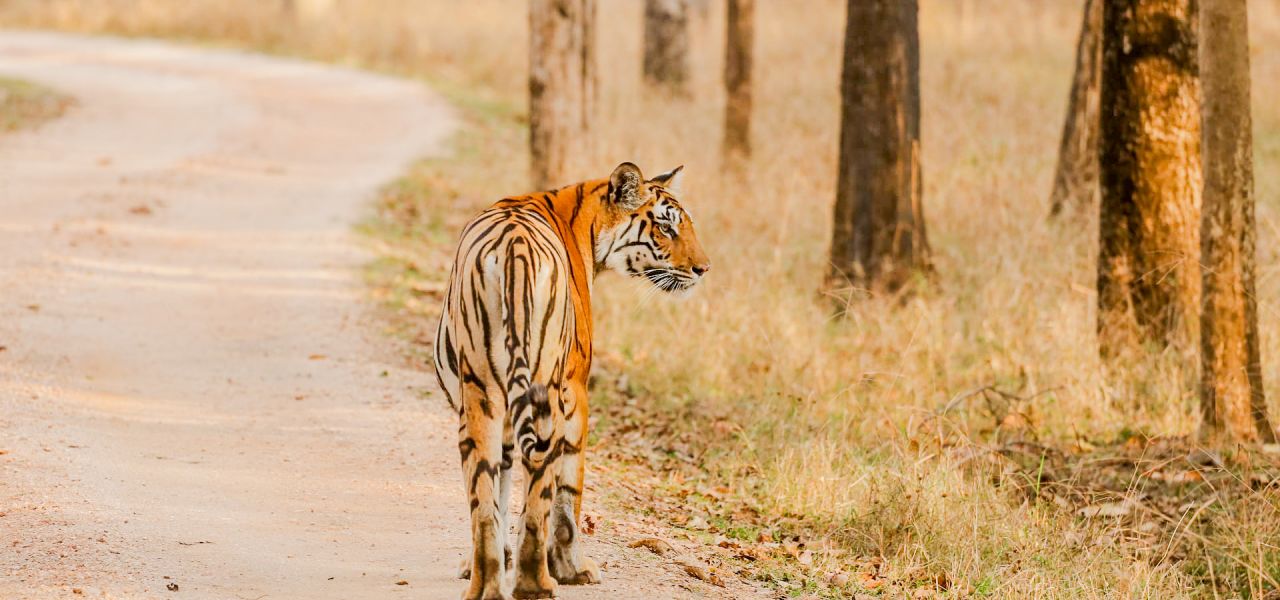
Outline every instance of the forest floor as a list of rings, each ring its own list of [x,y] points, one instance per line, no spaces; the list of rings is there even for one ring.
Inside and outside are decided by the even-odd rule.
[[[608,510],[656,537],[643,545],[658,554],[671,552],[671,542],[712,568],[713,580],[749,580],[776,589],[781,598],[970,598],[1024,596],[1008,589],[1020,578],[1062,597],[1109,597],[1115,552],[1153,566],[1153,578],[1172,577],[1171,583],[1140,582],[1122,591],[1125,597],[1163,598],[1178,587],[1176,566],[1207,580],[1229,579],[1228,586],[1256,598],[1275,598],[1280,572],[1264,567],[1273,563],[1280,530],[1275,494],[1280,491],[1280,445],[1205,448],[1192,436],[1155,436],[1133,431],[1105,440],[1080,435],[1066,439],[1041,436],[1035,424],[1044,392],[1026,392],[1026,382],[993,382],[957,394],[907,426],[900,437],[877,450],[892,455],[884,462],[911,460],[920,471],[912,481],[891,481],[900,475],[885,467],[887,478],[866,501],[862,523],[839,524],[770,505],[757,468],[737,457],[745,440],[740,414],[693,403],[679,407],[656,399],[630,381],[628,359],[614,350],[598,350],[592,377],[593,417],[590,478]],[[484,201],[463,192],[508,177],[498,161],[480,160],[508,153],[523,133],[501,108],[461,97],[465,133],[454,137],[455,152],[419,163],[410,174],[384,190],[376,216],[362,226],[380,258],[367,270],[391,332],[416,363],[431,363],[430,326],[436,320],[455,241],[452,236]],[[1009,548],[982,559],[989,564],[1007,563],[1001,575],[968,579],[943,565],[899,565],[884,551],[923,534],[921,523],[935,525],[958,536],[947,544],[962,547],[976,542],[964,535],[1008,535]],[[941,525],[929,496],[962,496],[998,514],[1008,510],[1037,514],[1057,527],[1062,539],[1037,541],[1020,548],[1019,532],[990,532],[960,513]],[[1067,549],[1102,581],[1034,582],[1055,569],[1053,552]],[[939,471],[967,482],[963,485],[932,480]],[[1226,563],[1233,575],[1212,572],[1216,563]],[[1177,597],[1198,595],[1185,587]],[[1023,552],[1036,564],[1022,565]]]

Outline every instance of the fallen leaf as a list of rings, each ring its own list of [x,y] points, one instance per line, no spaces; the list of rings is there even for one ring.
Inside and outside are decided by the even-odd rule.
[[[396,585],[401,586],[406,586],[410,583],[406,580],[401,580],[396,582]]]
[[[176,583],[171,582],[166,585],[166,589],[174,592],[179,591],[179,585]]]
[[[725,582],[717,574],[700,561],[689,557],[681,557],[678,562],[685,572],[689,575],[706,582],[710,583],[719,587],[725,587]]]
[[[323,354],[312,354],[307,358],[310,360],[323,360],[327,357]]]
[[[152,209],[148,206],[144,204],[140,204],[130,208],[129,212],[136,215],[152,215]]]
[[[873,590],[879,588],[884,584],[884,580],[878,579],[874,573],[868,572],[863,572],[859,574],[859,585],[866,590]]]
[[[1125,499],[1125,501],[1105,503],[1084,507],[1078,510],[1078,514],[1085,517],[1093,517],[1097,516],[1108,517],[1120,517],[1125,516],[1131,513],[1137,502],[1131,499]]]
[[[675,551],[674,547],[669,543],[658,538],[643,538],[627,544],[629,548],[644,548],[649,550],[659,556],[664,556]]]

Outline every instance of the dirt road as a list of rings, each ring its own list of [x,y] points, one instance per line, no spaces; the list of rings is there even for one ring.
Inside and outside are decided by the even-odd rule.
[[[73,95],[80,103],[68,115],[37,130],[0,137],[0,584],[1,598],[457,598],[464,585],[452,576],[468,543],[453,424],[427,372],[407,366],[380,338],[362,288],[359,268],[368,258],[350,233],[377,189],[413,159],[438,151],[453,125],[447,107],[417,84],[327,66],[148,42],[0,32],[0,74],[37,81]],[[590,552],[606,565],[604,586],[562,589],[562,598],[697,598],[711,592],[642,553],[595,539]]]

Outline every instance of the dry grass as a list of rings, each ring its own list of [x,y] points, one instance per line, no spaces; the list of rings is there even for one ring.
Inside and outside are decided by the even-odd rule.
[[[24,81],[0,77],[0,133],[35,127],[62,114],[74,104],[74,99],[50,89]]]
[[[1040,440],[1088,465],[1098,446],[1155,436],[1186,436],[1198,427],[1192,373],[1176,355],[1108,375],[1096,355],[1094,333],[1095,217],[1049,222],[1046,202],[1070,73],[1079,3],[1067,1],[925,0],[922,7],[925,205],[939,276],[936,287],[903,303],[889,298],[861,302],[836,319],[816,291],[824,269],[834,185],[843,1],[808,0],[803,4],[772,0],[759,6],[756,155],[743,175],[721,175],[719,57],[723,31],[718,7],[696,20],[694,100],[657,98],[639,84],[639,3],[601,2],[602,109],[594,177],[629,159],[654,172],[683,162],[690,176],[685,195],[717,270],[703,290],[688,301],[637,303],[637,285],[611,276],[597,287],[599,349],[612,384],[600,386],[599,448],[641,470],[663,500],[696,498],[699,485],[727,486],[732,494],[689,508],[712,524],[675,520],[693,535],[758,531],[826,539],[811,565],[786,552],[744,570],[773,580],[794,595],[856,593],[1047,598],[1270,596],[1280,578],[1276,484],[1218,496],[1213,506],[1183,510],[1176,523],[1139,536],[1144,519],[1081,518],[1067,495],[1041,494],[1043,468],[999,458],[1013,440]],[[525,76],[524,5],[497,1],[339,0],[330,18],[290,20],[271,2],[240,0],[11,0],[0,4],[0,24],[178,37],[238,45],[424,77],[464,105],[474,127],[458,139],[458,157],[422,165],[389,192],[375,226],[387,258],[380,271],[391,302],[416,318],[400,323],[411,337],[429,327],[433,288],[458,223],[501,195],[524,191],[528,178],[522,107]],[[1273,327],[1280,297],[1276,243],[1280,238],[1280,110],[1272,100],[1280,94],[1280,6],[1252,1],[1263,352],[1273,414],[1280,414],[1280,333]],[[647,440],[669,456],[694,456],[696,468],[646,459],[609,437],[634,427],[639,417],[662,424]],[[1241,452],[1203,469],[1247,479],[1267,455]],[[828,581],[829,571],[867,572],[876,578]],[[1147,500],[1129,483],[1114,492]],[[1149,470],[1126,465],[1132,482]],[[983,385],[999,391],[964,396]],[[1185,485],[1216,495],[1204,482]]]

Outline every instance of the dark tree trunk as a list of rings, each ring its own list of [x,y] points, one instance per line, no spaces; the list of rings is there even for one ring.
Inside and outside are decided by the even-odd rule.
[[[1098,193],[1098,146],[1100,86],[1101,32],[1103,0],[1085,0],[1084,11],[1077,47],[1075,69],[1060,146],[1053,187],[1050,198],[1051,215],[1058,215],[1068,205],[1081,209],[1092,206]]]
[[[724,76],[727,96],[725,114],[725,126],[723,148],[727,159],[731,161],[749,156],[751,148],[750,139],[750,124],[752,108],[752,74],[754,35],[754,0],[727,0],[727,27]]]
[[[918,4],[916,0],[849,0],[842,81],[842,118],[838,176],[828,288],[894,292],[931,269],[921,197]]]
[[[1196,0],[1106,0],[1103,21],[1100,166],[1101,188],[1098,278],[1098,326],[1100,349],[1104,358],[1124,355],[1143,348],[1192,348],[1197,338],[1200,289],[1199,246],[1201,177],[1199,85]]]
[[[1201,231],[1203,290],[1201,321],[1201,378],[1200,396],[1203,418],[1202,434],[1208,438],[1225,438],[1232,441],[1275,441],[1275,434],[1268,419],[1262,379],[1257,316],[1254,199],[1247,0],[1201,0],[1202,29],[1204,186]]]
[[[689,66],[689,0],[645,0],[644,27],[643,72],[646,81],[679,95],[688,94]]]
[[[591,155],[590,134],[596,93],[595,52],[595,0],[530,0],[530,140],[534,186],[541,189],[566,184],[581,177],[582,162]]]

